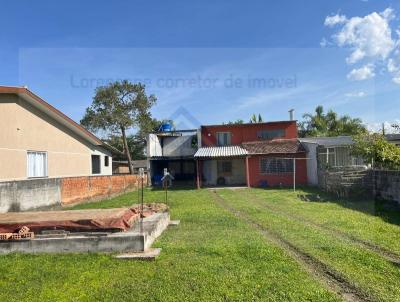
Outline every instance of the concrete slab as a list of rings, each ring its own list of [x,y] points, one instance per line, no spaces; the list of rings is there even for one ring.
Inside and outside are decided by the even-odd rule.
[[[155,240],[168,226],[170,219],[169,212],[157,213],[143,219],[143,225],[141,228],[140,223],[136,223],[133,228],[125,232],[111,233],[103,233],[98,234],[89,232],[82,233],[50,234],[43,235],[32,240],[10,241],[4,241],[0,242],[0,254],[6,254],[14,252],[31,253],[80,253],[85,252],[89,253],[104,252],[142,252],[148,249]]]
[[[135,252],[120,254],[115,256],[115,258],[119,259],[130,260],[145,260],[152,261],[156,259],[159,255],[161,252],[161,248],[150,248],[152,249],[148,249],[142,252]]]
[[[169,222],[169,226],[178,226],[180,224],[180,220],[170,220]]]

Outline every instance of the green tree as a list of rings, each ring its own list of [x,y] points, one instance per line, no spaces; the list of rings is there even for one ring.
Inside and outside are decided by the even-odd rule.
[[[332,110],[329,110],[325,115],[323,106],[317,106],[314,113],[307,113],[302,116],[304,120],[299,123],[299,136],[302,137],[334,136],[344,135],[348,135],[352,136],[361,133],[366,133],[366,128],[362,123],[361,119],[356,118],[352,118],[348,115],[338,116],[338,114]]]
[[[127,135],[127,139],[128,149],[132,160],[142,160],[147,158],[145,152],[147,144],[147,135],[152,132],[156,132],[159,131],[161,125],[164,121],[159,120],[152,118],[145,121],[142,121],[137,132],[134,134]],[[107,139],[107,143],[119,150],[125,150],[123,142],[122,137],[117,135],[112,135]],[[172,121],[169,122],[172,123]]]
[[[263,121],[261,114],[258,114],[258,116],[255,114],[253,114],[250,119],[250,123],[262,123]]]
[[[146,147],[146,139],[143,137],[139,135],[135,134],[135,135],[131,134],[126,136],[128,148],[132,160],[141,160],[146,159],[145,151]],[[116,135],[112,135],[107,139],[107,143],[115,148],[119,150],[125,150],[123,141],[121,136]]]
[[[366,163],[368,163],[377,168],[388,169],[400,169],[400,148],[395,145],[390,143],[386,140],[384,135],[376,133],[371,134],[367,133],[365,134],[360,134],[353,137],[355,143],[352,147],[352,154],[363,157]]]
[[[149,124],[152,119],[150,109],[156,102],[156,98],[154,95],[146,96],[145,87],[142,83],[131,83],[127,80],[123,80],[108,84],[97,88],[91,106],[86,109],[85,115],[81,121],[82,125],[94,131],[103,130],[114,135],[119,135],[122,139],[124,150],[128,163],[131,175],[133,172],[131,161],[132,161],[126,134],[128,130],[134,127],[138,127]]]

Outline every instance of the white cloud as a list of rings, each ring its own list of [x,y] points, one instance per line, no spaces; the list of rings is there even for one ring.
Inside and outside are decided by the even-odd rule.
[[[360,81],[370,79],[374,77],[375,76],[374,67],[372,64],[368,64],[358,69],[353,69],[347,76],[347,77],[349,80]]]
[[[400,75],[398,75],[394,77],[393,76],[392,80],[394,83],[400,85]]]
[[[334,25],[346,23],[347,19],[344,15],[340,15],[336,14],[337,15],[327,16],[325,20],[324,25],[327,26],[333,27]]]
[[[389,59],[387,64],[387,68],[389,72],[394,73],[392,72],[397,72],[399,69],[399,67],[398,67],[393,59]]]
[[[367,94],[363,91],[359,91],[357,92],[350,92],[345,94],[345,97],[354,98],[361,98],[367,96]]]
[[[355,63],[364,58],[386,59],[393,49],[395,42],[392,38],[392,32],[389,23],[393,16],[393,10],[389,8],[381,13],[374,12],[364,17],[354,17],[347,20],[342,28],[334,37],[338,45],[342,47],[346,46],[350,47],[353,51],[347,61],[351,64]]]
[[[348,78],[354,80],[363,80],[371,78],[375,76],[374,70],[370,64],[378,66],[383,64],[385,66],[384,70],[388,71],[392,75],[392,79],[394,83],[400,84],[400,31],[391,27],[391,22],[395,17],[394,10],[390,7],[381,12],[373,12],[364,16],[356,16],[349,18],[343,15],[335,15],[326,17],[324,24],[330,27],[337,25],[341,25],[338,30],[332,37],[335,44],[341,47],[350,49],[350,53],[346,60],[347,64],[355,64],[363,61],[364,67],[354,69],[348,74]],[[329,41],[323,43],[327,45]]]

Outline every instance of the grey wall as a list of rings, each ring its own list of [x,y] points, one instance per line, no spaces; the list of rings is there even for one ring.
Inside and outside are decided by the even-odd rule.
[[[0,182],[0,213],[3,213],[11,211],[24,211],[38,208],[61,205],[60,178],[55,178],[53,179],[37,179],[17,181],[7,182]]]
[[[164,137],[163,140],[163,156],[170,156],[174,157],[185,156],[190,156],[194,155],[197,150],[194,148],[192,148],[192,140],[193,136],[191,135],[183,135],[185,136],[171,137]]]
[[[387,200],[397,201],[400,205],[400,171],[390,171],[376,170],[373,172],[374,184],[374,193],[377,198],[381,198]]]
[[[400,171],[368,170],[352,168],[347,169],[329,171],[319,171],[319,185],[323,190],[343,196],[349,196],[353,194],[363,193],[378,199],[381,199],[391,201],[395,201],[400,204]]]

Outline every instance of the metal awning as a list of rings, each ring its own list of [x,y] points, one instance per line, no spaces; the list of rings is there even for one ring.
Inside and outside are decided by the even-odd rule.
[[[239,146],[220,146],[216,147],[207,147],[199,148],[197,152],[195,153],[194,157],[197,158],[211,158],[232,157],[240,157],[248,155],[248,151],[245,149]]]

